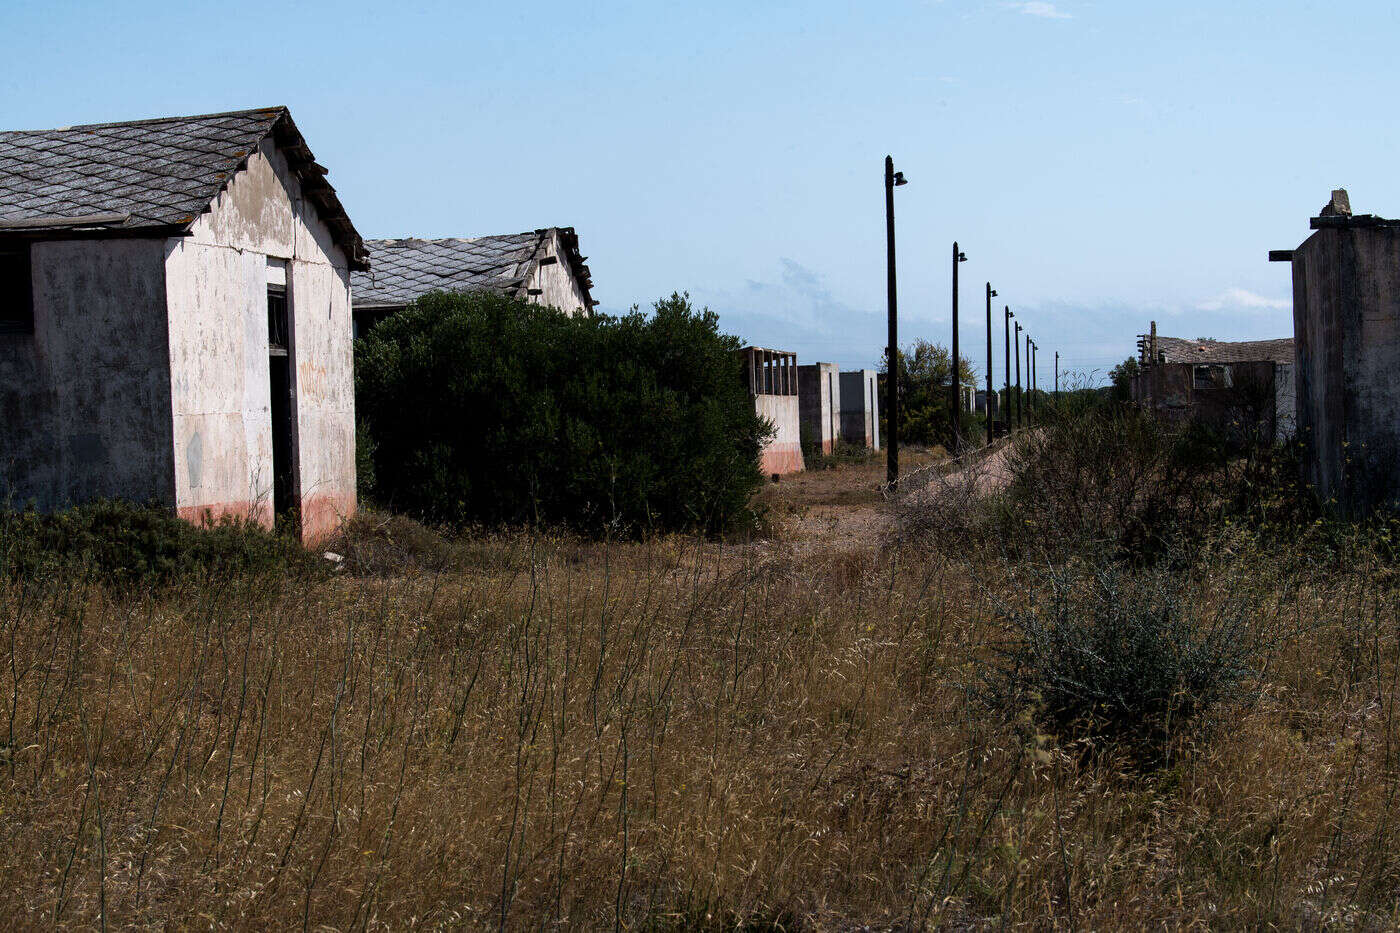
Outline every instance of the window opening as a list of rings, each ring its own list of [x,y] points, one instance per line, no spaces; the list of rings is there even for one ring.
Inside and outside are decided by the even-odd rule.
[[[17,246],[0,246],[0,334],[32,334],[34,327],[30,250],[28,244]]]

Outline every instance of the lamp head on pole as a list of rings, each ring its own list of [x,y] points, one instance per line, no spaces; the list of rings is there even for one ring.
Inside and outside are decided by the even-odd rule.
[[[893,184],[895,187],[907,185],[907,180],[902,171],[894,172],[893,180]]]
[[[989,290],[989,297],[998,297],[998,292],[994,289]]]
[[[961,262],[967,262],[967,257],[964,252],[958,252],[957,254],[956,261]]]
[[[1005,317],[1009,320],[1015,317],[1014,313],[1009,310],[1009,305],[1005,309]]]

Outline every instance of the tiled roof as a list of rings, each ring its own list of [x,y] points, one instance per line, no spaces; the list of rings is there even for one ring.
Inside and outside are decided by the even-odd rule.
[[[1290,338],[1256,341],[1229,342],[1210,340],[1195,340],[1158,336],[1156,342],[1158,352],[1165,355],[1165,363],[1225,363],[1270,361],[1281,363],[1294,363],[1294,340]]]
[[[587,298],[592,283],[589,271],[578,251],[577,237],[571,228],[548,228],[525,233],[471,238],[427,239],[384,239],[367,241],[372,263],[370,270],[352,275],[352,297],[356,308],[399,307],[431,291],[486,291],[507,295],[522,295],[532,272],[545,254],[547,237],[557,231],[569,266]]]
[[[166,230],[184,231],[205,211],[262,140],[272,134],[353,267],[364,264],[364,245],[295,125],[285,107],[217,114],[88,125],[45,130],[0,132],[0,232],[64,231],[109,232]]]
[[[485,291],[516,295],[525,282],[543,238],[542,232],[472,238],[368,240],[366,244],[372,258],[371,270],[352,275],[352,295],[355,306],[405,305],[431,291]]]

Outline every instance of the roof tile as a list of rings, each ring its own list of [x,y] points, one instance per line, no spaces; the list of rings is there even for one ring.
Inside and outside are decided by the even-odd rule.
[[[361,306],[405,305],[431,291],[487,291],[511,295],[517,290],[547,231],[543,230],[517,234],[474,238],[367,240],[366,245],[370,253],[371,270],[352,274],[352,293],[354,304]]]
[[[271,133],[303,155],[292,159],[299,172],[311,158],[286,109],[278,107],[228,113],[80,126],[46,130],[0,132],[0,219],[15,221],[56,218],[89,213],[129,214],[119,228],[185,227],[206,210],[250,152]],[[324,216],[354,268],[364,265],[364,244],[334,197]]]

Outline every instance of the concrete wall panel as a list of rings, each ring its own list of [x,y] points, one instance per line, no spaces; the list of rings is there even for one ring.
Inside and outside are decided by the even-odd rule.
[[[265,255],[173,237],[166,260],[170,317],[170,358],[176,475],[176,504],[179,514],[191,520],[231,515],[271,524],[273,475],[267,328],[267,265]]]
[[[797,367],[801,441],[827,455],[834,453],[840,434],[841,405],[840,400],[840,374],[835,364],[817,363]]]
[[[299,441],[299,474],[304,539],[315,540],[327,535],[355,511],[355,426],[352,357],[352,332],[348,273],[343,266],[297,259],[290,269],[296,375],[296,422]]]
[[[174,485],[169,419],[170,375],[165,343],[163,243],[157,240],[40,241],[31,247],[35,329],[33,335],[0,335],[0,498],[52,509],[102,496],[171,505]]]
[[[1275,365],[1275,441],[1280,442],[1291,441],[1297,434],[1297,405],[1296,368],[1293,363],[1280,363]]]
[[[1400,508],[1400,231],[1393,227],[1349,227],[1318,230],[1293,253],[1298,432],[1305,446],[1304,477],[1324,500],[1334,501],[1342,510],[1357,513],[1376,507]]]
[[[879,398],[877,374],[874,370],[863,369],[840,373],[840,384],[841,436],[846,442],[875,450],[880,449],[879,426]]]
[[[794,395],[756,395],[754,399],[755,409],[758,414],[773,423],[778,432],[761,453],[761,469],[764,474],[784,474],[802,471],[805,467],[800,442],[800,421],[798,397]]]

